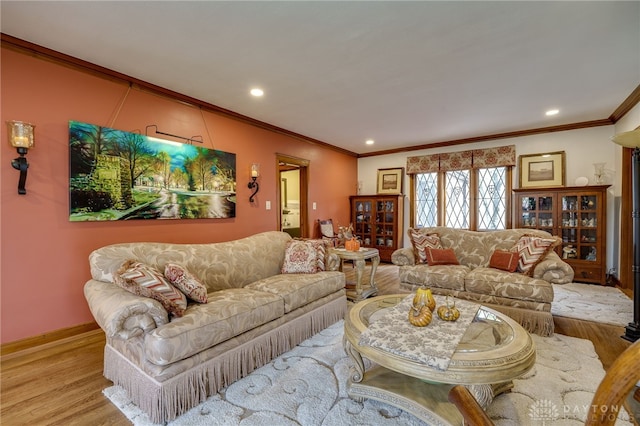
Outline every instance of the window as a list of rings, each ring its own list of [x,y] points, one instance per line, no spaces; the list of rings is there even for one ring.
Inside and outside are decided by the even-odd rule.
[[[478,190],[477,229],[482,230],[506,229],[508,221],[506,217],[511,217],[511,213],[507,211],[507,199],[508,195],[511,191],[510,185],[507,185],[507,167],[477,169],[478,183]]]
[[[444,185],[445,187],[443,205],[444,203],[444,226],[461,229],[469,229],[470,213],[470,170],[458,170],[452,171],[444,172]]]
[[[415,189],[414,193],[416,202],[415,216],[415,223],[411,225],[417,227],[430,227],[437,226],[438,220],[438,198],[437,194],[438,182],[438,173],[424,173],[415,175]]]
[[[453,228],[485,231],[489,230],[506,229],[511,226],[510,198],[512,169],[515,164],[515,150],[513,146],[446,154],[438,154],[427,156],[408,158],[407,169],[411,179],[411,226],[418,228],[422,227],[445,226]]]

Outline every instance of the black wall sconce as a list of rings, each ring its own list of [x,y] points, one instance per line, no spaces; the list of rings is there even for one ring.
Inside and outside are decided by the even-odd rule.
[[[260,165],[256,163],[254,163],[251,167],[251,180],[248,184],[248,188],[250,189],[254,189],[254,190],[249,199],[249,200],[252,204],[254,201],[254,196],[258,193],[259,189],[259,185],[257,181],[257,179],[259,175],[259,169]]]
[[[18,121],[7,121],[9,143],[16,148],[20,157],[14,159],[11,163],[14,168],[20,171],[20,176],[18,186],[18,193],[22,195],[26,194],[25,183],[26,185],[27,171],[29,165],[25,156],[30,148],[33,148],[35,143],[34,134],[34,125],[29,123]]]

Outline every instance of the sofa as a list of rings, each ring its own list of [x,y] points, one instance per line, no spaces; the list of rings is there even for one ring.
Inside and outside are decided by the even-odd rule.
[[[478,302],[510,316],[530,332],[546,336],[553,335],[554,323],[550,310],[554,296],[552,284],[563,284],[572,282],[574,275],[573,269],[557,255],[553,248],[561,241],[544,231],[527,229],[512,229],[481,232],[441,227],[409,228],[408,233],[413,246],[399,249],[392,254],[392,263],[399,266],[400,289],[412,291],[421,286],[428,286],[435,293]],[[425,251],[448,255],[441,259],[435,259],[430,266],[428,258],[424,264]],[[522,246],[523,242],[545,242],[541,247]],[[506,255],[509,262],[497,262]],[[529,257],[533,252],[539,258]],[[438,243],[440,249],[432,250]]]
[[[344,318],[347,307],[344,274],[338,271],[340,259],[317,244],[313,246],[318,258],[313,260],[315,269],[299,274],[297,269],[285,270],[290,248],[306,242],[294,240],[285,232],[269,231],[233,241],[205,244],[179,244],[148,242],[123,243],[106,246],[93,251],[89,257],[92,278],[84,285],[84,294],[94,318],[105,333],[104,376],[126,390],[134,403],[150,416],[151,422],[164,423],[202,402],[222,388],[241,378],[325,328]],[[205,300],[187,302],[186,308],[175,312],[167,307],[164,299],[135,294],[121,284],[129,282],[124,270],[130,264],[156,271],[168,270],[169,265],[181,265],[191,278],[206,288]]]

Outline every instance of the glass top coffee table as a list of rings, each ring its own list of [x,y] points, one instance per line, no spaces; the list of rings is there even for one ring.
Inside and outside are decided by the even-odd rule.
[[[356,364],[351,370],[347,388],[350,396],[357,399],[368,398],[379,400],[407,411],[431,425],[463,425],[463,418],[454,405],[448,402],[448,393],[455,384],[466,384],[482,405],[486,406],[492,401],[494,396],[511,388],[511,381],[525,373],[533,367],[535,360],[535,346],[528,332],[508,316],[484,306],[480,307],[453,354],[446,370],[438,370],[427,365],[378,348],[359,344],[360,336],[372,322],[384,315],[385,311],[406,298],[410,294],[399,294],[375,297],[355,304],[346,316],[344,344],[346,351]],[[366,371],[363,358],[377,364]]]

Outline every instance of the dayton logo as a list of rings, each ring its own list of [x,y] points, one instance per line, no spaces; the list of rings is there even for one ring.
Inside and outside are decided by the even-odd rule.
[[[531,417],[533,421],[537,422],[541,422],[543,426],[547,424],[547,422],[551,422],[559,418],[559,412],[555,404],[550,401],[546,400],[538,400],[530,406],[529,409],[529,417]]]

